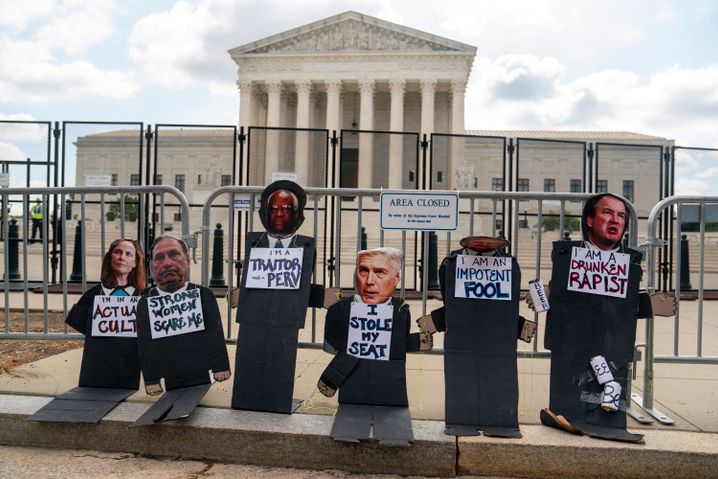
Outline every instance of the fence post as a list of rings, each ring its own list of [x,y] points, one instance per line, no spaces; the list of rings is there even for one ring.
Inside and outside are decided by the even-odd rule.
[[[214,237],[212,261],[212,274],[209,283],[209,287],[226,288],[227,286],[223,276],[223,266],[222,262],[223,258],[223,241],[224,233],[222,229],[222,225],[218,223],[214,232]]]
[[[429,243],[428,274],[428,290],[440,290],[440,285],[438,279],[438,240],[436,232],[430,230],[429,235]]]
[[[692,286],[690,281],[689,258],[689,246],[686,234],[682,234],[680,246],[681,250],[680,252],[681,256],[680,272],[680,290],[691,290]]]
[[[367,235],[366,230],[364,226],[361,226],[361,250],[366,250],[367,248]]]
[[[74,282],[82,282],[82,258],[83,254],[82,233],[82,221],[80,220],[77,224],[75,232],[75,238],[72,271],[69,281]]]
[[[14,217],[10,222],[8,230],[8,241],[9,269],[7,273],[9,280],[20,280],[21,276],[19,270],[19,241],[20,243],[17,221]]]

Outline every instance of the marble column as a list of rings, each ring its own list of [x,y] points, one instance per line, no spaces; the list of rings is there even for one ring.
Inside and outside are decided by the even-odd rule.
[[[300,185],[309,186],[320,186],[311,181],[311,175],[309,153],[310,132],[306,131],[296,131],[295,154],[295,172],[297,175],[297,181]],[[311,83],[308,79],[295,82],[297,97],[296,124],[296,128],[310,128],[310,107]]]
[[[329,80],[325,82],[327,102],[326,105],[326,127],[329,131],[330,137],[335,129],[338,135],[341,127],[340,122],[340,96],[342,85],[340,80]]]
[[[451,137],[451,153],[449,157],[447,177],[449,188],[466,188],[473,189],[476,182],[477,173],[476,171],[477,165],[472,164],[468,164],[465,145],[466,141],[463,136]],[[464,108],[466,80],[451,80],[451,132],[456,135],[465,135],[464,116]],[[460,176],[468,180],[469,184],[459,184],[458,179]]]
[[[269,128],[266,132],[265,184],[270,184],[273,172],[280,171],[280,132]],[[267,93],[268,97],[267,104],[267,116],[266,127],[279,127],[281,124],[281,99],[282,85],[281,81],[272,80],[266,82]]]
[[[325,80],[326,98],[326,116],[325,127],[328,131],[330,139],[335,131],[339,136],[341,127],[340,120],[340,114],[341,108],[340,97],[342,88],[342,84],[341,80]],[[335,168],[339,168],[339,164],[329,166],[328,178],[336,178],[337,183],[339,180]],[[333,181],[329,181],[330,186]]]
[[[373,181],[373,138],[371,133],[359,133],[359,145],[358,170],[362,172],[358,177],[358,188],[372,188],[376,183],[385,184],[384,179]],[[360,100],[360,107],[359,130],[373,130],[374,106],[374,98],[375,84],[374,80],[359,80]]]
[[[426,79],[420,81],[421,89],[421,133],[429,135],[434,132],[434,121],[435,113],[434,109],[436,85],[437,81],[436,79]]]
[[[403,145],[404,135],[398,134],[391,134],[390,139],[389,166],[388,170],[389,174],[388,183],[389,188],[394,189],[401,189],[403,185],[403,181],[408,173],[403,171]],[[389,81],[391,101],[390,102],[390,131],[395,132],[403,132],[404,128],[404,98],[406,83],[404,79],[398,79]]]
[[[254,95],[252,81],[247,81],[245,82],[237,82],[240,93],[240,97],[239,126],[244,126],[246,131],[247,127],[252,126],[256,122],[252,115],[254,111],[253,104]]]

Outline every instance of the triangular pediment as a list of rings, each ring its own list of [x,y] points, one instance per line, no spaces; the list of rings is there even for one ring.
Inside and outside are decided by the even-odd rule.
[[[358,52],[364,53],[377,52],[381,53],[400,52],[461,52],[475,55],[476,48],[472,46],[399,25],[355,12],[350,11],[281,33],[229,50],[232,57],[243,55],[282,53],[315,53]]]

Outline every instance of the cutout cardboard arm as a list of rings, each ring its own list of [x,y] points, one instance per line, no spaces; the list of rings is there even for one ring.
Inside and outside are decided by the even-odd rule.
[[[348,378],[359,363],[359,359],[343,352],[338,352],[334,357],[322,374],[318,383],[318,387],[321,393],[327,397],[332,397],[336,391],[344,382]]]
[[[70,326],[85,336],[87,332],[88,319],[90,315],[95,296],[101,292],[96,290],[102,286],[96,286],[85,292],[78,301],[71,309],[65,321]]]
[[[519,316],[518,327],[518,333],[517,338],[525,342],[531,343],[535,334],[537,327],[536,322],[527,319],[522,316]]]
[[[655,293],[649,296],[646,292],[639,295],[639,309],[638,318],[647,318],[649,315],[667,317],[676,315],[676,304],[675,297],[667,293]]]

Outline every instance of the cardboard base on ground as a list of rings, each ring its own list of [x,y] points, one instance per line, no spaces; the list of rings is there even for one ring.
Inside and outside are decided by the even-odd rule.
[[[117,405],[137,391],[130,389],[95,388],[85,387],[76,387],[54,399],[27,419],[31,421],[54,422],[97,423]]]

